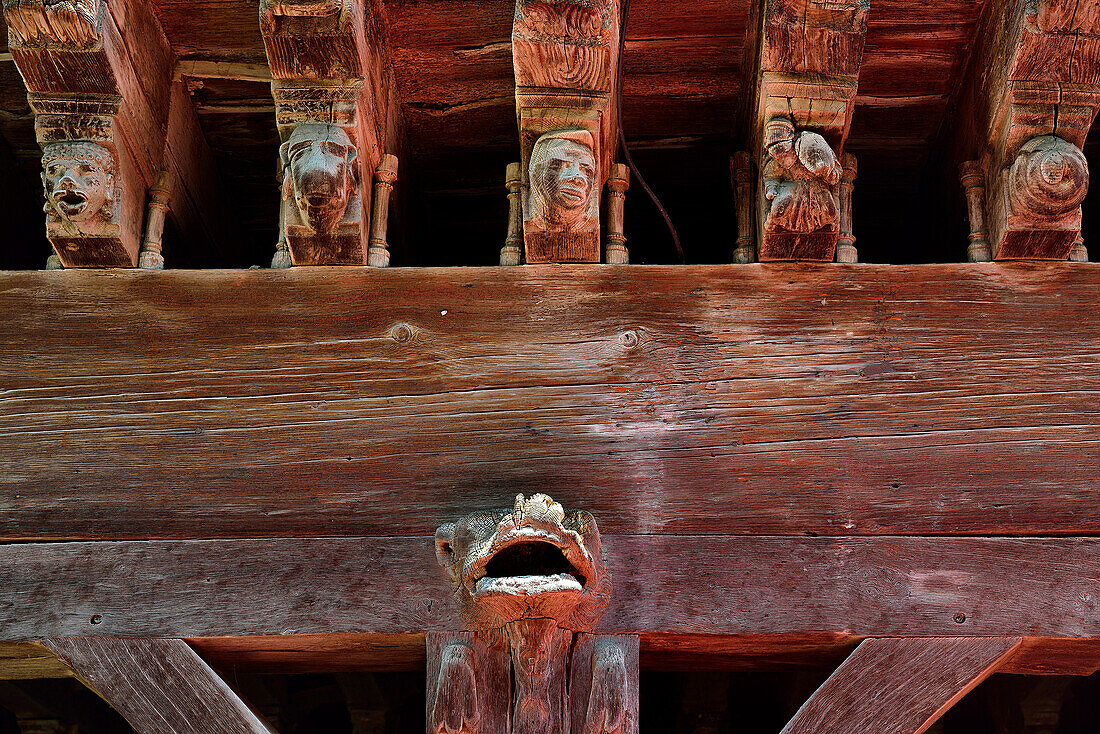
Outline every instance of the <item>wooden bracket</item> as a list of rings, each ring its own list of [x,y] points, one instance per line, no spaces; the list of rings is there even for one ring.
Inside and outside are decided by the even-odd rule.
[[[44,640],[43,644],[71,668],[76,676],[126,718],[138,734],[208,734],[212,732],[232,732],[236,734],[271,734],[271,730],[227,684],[182,640],[86,638]]]
[[[751,127],[752,149],[758,152],[757,232],[759,260],[834,261],[841,226],[840,194],[843,148],[850,127],[866,32],[869,0],[767,0],[762,14],[756,90],[756,117]],[[736,257],[743,261],[752,245],[739,240]]]
[[[612,158],[617,145],[617,120],[614,106],[619,50],[620,0],[516,0],[512,42],[522,163],[523,199],[523,222],[526,262],[600,262],[600,195],[611,173]]]
[[[975,162],[964,164],[961,177],[966,191],[971,222],[970,260],[1067,259],[1081,236],[1081,203],[1088,192],[1089,169],[1081,148],[1100,106],[1100,76],[1093,70],[1100,51],[1100,16],[1092,4],[1081,4],[1068,0],[1018,0],[993,4],[977,43],[979,64],[972,68],[965,90],[963,113],[973,117],[976,135],[962,132],[961,154]],[[984,217],[979,201],[984,197]]]
[[[371,246],[372,180],[387,203],[397,171],[396,156],[383,159],[386,145],[386,97],[373,72],[382,65],[377,40],[368,37],[364,0],[261,0],[260,23],[271,72],[277,124],[281,138],[280,161],[283,175],[280,243],[274,264],[283,267],[287,251],[294,265],[389,265],[389,255],[384,236]],[[374,216],[385,218],[384,205],[380,203]]]
[[[864,734],[868,732],[899,734],[922,734],[954,704],[996,670],[1020,644],[1020,638],[994,638],[875,638],[864,640],[799,710],[783,730],[781,734]]]
[[[197,119],[183,84],[173,82],[175,59],[149,3],[136,0],[45,2],[41,0],[3,0],[11,53],[24,79],[35,118],[36,137],[43,150],[43,180],[47,234],[56,256],[55,267],[130,267],[139,263],[147,193],[165,173],[168,187],[188,193],[179,198],[178,212],[170,214],[166,201],[163,212],[194,247],[213,249],[219,228],[206,220],[216,217],[217,203],[210,152],[200,134],[196,136]],[[146,259],[147,264],[161,262],[159,250]]]

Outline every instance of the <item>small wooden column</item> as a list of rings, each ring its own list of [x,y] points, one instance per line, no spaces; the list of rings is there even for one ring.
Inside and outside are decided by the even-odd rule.
[[[606,227],[605,261],[609,264],[629,264],[629,252],[626,244],[627,240],[624,231],[624,216],[625,196],[630,184],[630,171],[627,165],[621,164],[613,164],[608,183],[608,221]]]
[[[523,181],[523,230],[526,263],[601,262],[600,223],[600,195],[610,175],[612,156],[618,141],[614,101],[619,46],[620,0],[516,0],[512,42]]]
[[[760,261],[781,260],[834,261],[841,228],[840,186],[843,173],[841,162],[853,112],[870,6],[869,0],[846,0],[829,4],[803,0],[772,0],[764,4],[761,21],[761,52],[756,87],[756,116],[752,124],[753,148],[760,156],[757,202],[758,253]]]
[[[970,229],[967,253],[969,262],[989,262],[992,257],[985,220],[985,201],[984,178],[979,161],[966,161],[960,165],[960,181],[964,190],[967,203]]]
[[[836,260],[839,263],[853,264],[858,262],[858,252],[855,246],[856,239],[853,232],[852,205],[852,195],[858,170],[856,156],[846,152],[842,157],[842,174],[839,199],[840,211],[840,229],[837,243]]]
[[[730,159],[732,181],[733,181],[738,231],[738,235],[733,253],[733,263],[746,264],[756,261],[756,251],[754,236],[752,181],[752,164],[748,152],[738,151]]]
[[[506,171],[506,182],[507,196],[509,203],[509,215],[508,228],[505,243],[501,250],[499,265],[504,266],[519,266],[522,260],[523,232],[522,205],[521,201],[522,191],[522,183],[521,162],[508,164]]]
[[[387,197],[396,176],[396,162],[383,164],[386,97],[381,84],[369,72],[379,67],[377,41],[368,37],[363,0],[260,0],[260,23],[272,77],[272,91],[281,141],[280,162],[283,173],[280,251],[284,243],[293,265],[365,265],[384,267],[389,261],[384,237],[371,246],[372,182],[377,171],[382,194]],[[277,252],[273,265],[285,266],[285,258]],[[389,211],[382,203],[377,212]]]

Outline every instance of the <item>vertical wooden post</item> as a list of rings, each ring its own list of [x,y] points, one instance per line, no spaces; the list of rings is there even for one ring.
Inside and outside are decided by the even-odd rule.
[[[501,266],[517,266],[521,264],[521,259],[523,243],[523,227],[521,198],[522,186],[521,163],[515,162],[508,165],[506,169],[506,182],[507,196],[509,203],[509,213],[508,228],[505,243],[501,250],[499,262]]]
[[[630,181],[630,171],[627,165],[621,164],[614,164],[611,168],[611,172],[608,181],[608,221],[606,227],[605,262],[609,264],[629,264],[629,253],[624,232],[624,216],[625,192],[629,189]]]
[[[427,637],[426,734],[509,734],[511,717],[511,662],[509,646],[502,629],[482,632],[428,632]]]
[[[164,262],[162,242],[165,220],[168,212],[173,189],[172,178],[168,171],[162,171],[150,191],[148,207],[147,208],[145,233],[138,264],[141,269],[160,270],[164,268]]]
[[[571,734],[638,734],[639,692],[639,638],[635,636],[597,636],[589,634],[578,634],[575,641],[570,667],[570,712]]]
[[[374,176],[374,191],[367,264],[372,267],[381,268],[388,267],[390,260],[387,237],[387,231],[389,215],[389,203],[398,172],[398,159],[394,155],[384,154]]]
[[[734,187],[738,234],[733,253],[733,262],[739,264],[747,264],[755,261],[756,257],[754,236],[751,160],[748,151],[737,151],[730,159],[731,171]]]
[[[984,177],[980,163],[974,159],[960,164],[960,180],[965,192],[968,210],[970,231],[967,253],[969,262],[988,262],[993,260],[985,220],[985,206]]]
[[[842,172],[839,201],[840,207],[840,217],[836,259],[838,263],[854,264],[858,262],[858,252],[855,246],[856,239],[853,232],[852,207],[852,195],[858,170],[856,156],[846,152],[842,157]]]

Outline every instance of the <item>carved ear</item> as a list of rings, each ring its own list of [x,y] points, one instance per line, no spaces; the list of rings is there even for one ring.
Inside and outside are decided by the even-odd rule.
[[[456,523],[445,523],[438,528],[435,535],[435,540],[437,560],[443,569],[454,579],[457,575],[454,566],[453,544],[456,528]]]
[[[280,160],[284,167],[289,167],[289,141],[282,144],[281,145],[279,150]]]

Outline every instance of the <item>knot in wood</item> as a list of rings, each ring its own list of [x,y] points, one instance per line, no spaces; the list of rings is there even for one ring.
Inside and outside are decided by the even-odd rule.
[[[410,342],[416,334],[410,325],[402,323],[396,325],[392,328],[390,333],[393,340],[402,344]]]
[[[640,344],[640,338],[636,330],[629,330],[622,333],[619,337],[619,342],[627,349],[634,349]]]

